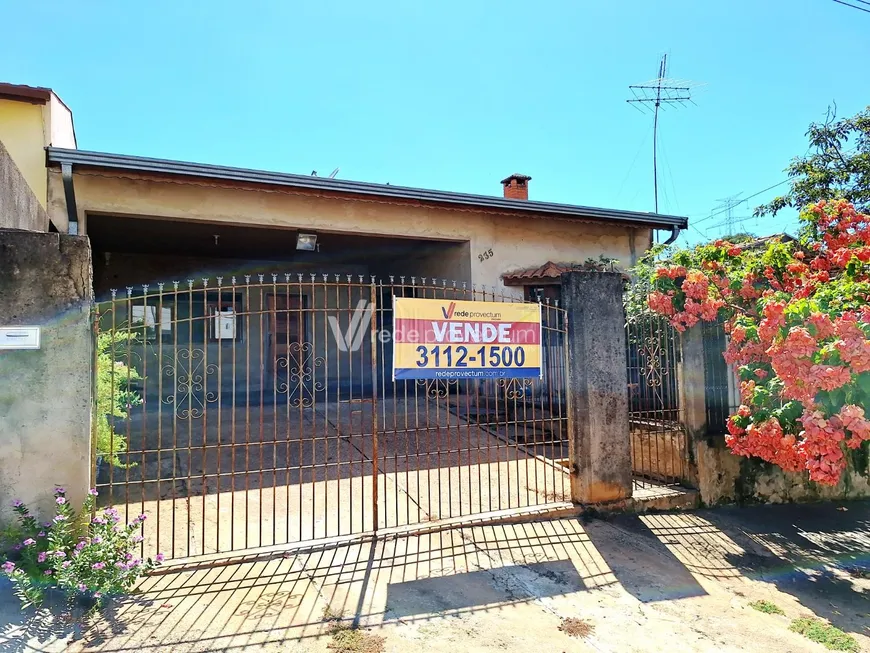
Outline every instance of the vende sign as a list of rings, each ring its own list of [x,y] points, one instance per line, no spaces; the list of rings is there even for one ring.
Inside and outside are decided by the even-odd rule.
[[[508,303],[406,298],[398,298],[394,299],[394,380],[453,378],[541,378],[541,306],[536,303]]]

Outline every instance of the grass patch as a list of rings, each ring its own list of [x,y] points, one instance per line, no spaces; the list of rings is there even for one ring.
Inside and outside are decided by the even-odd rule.
[[[833,626],[815,618],[800,618],[792,621],[789,630],[801,634],[813,642],[820,643],[828,649],[838,651],[859,652],[860,648],[857,641],[852,636]]]
[[[783,615],[786,613],[775,604],[766,600],[759,600],[749,603],[749,606],[756,610],[766,614],[774,614]]]
[[[340,653],[384,653],[384,638],[380,636],[371,634],[341,623],[335,623],[330,630],[332,638],[326,649]]]
[[[564,618],[559,628],[560,631],[570,636],[575,637],[584,638],[590,635],[594,631],[594,626],[583,620],[578,618],[568,617],[570,618]]]

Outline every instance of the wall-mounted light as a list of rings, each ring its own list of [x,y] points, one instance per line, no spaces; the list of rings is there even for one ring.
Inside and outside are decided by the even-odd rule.
[[[304,251],[315,251],[317,248],[317,235],[313,234],[305,234],[299,233],[297,236],[297,242],[296,249]]]

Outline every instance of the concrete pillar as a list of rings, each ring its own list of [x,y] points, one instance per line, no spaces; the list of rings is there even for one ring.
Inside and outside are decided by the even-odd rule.
[[[11,517],[9,505],[15,499],[20,499],[43,515],[51,515],[54,508],[52,494],[56,485],[65,487],[71,500],[78,505],[84,497],[90,477],[93,345],[90,315],[93,297],[90,246],[87,238],[59,234],[0,229],[0,326],[40,326],[40,349],[0,349],[0,522],[5,522]]]
[[[577,271],[563,274],[561,278],[562,305],[567,310],[567,336],[568,358],[567,389],[570,406],[569,452],[571,456],[571,483],[572,499],[575,503],[590,504],[624,500],[632,496],[632,482],[628,403],[627,372],[623,291],[624,281],[621,273]]]
[[[679,382],[679,400],[682,411],[682,419],[690,439],[695,440],[706,435],[706,417],[705,376],[703,331],[700,324],[681,333],[680,337],[681,359],[678,376]]]

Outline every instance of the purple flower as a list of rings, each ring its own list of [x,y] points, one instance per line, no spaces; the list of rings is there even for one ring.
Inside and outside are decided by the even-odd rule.
[[[85,540],[80,540],[76,545],[75,549],[80,552],[86,545],[86,544]]]
[[[32,538],[28,538],[22,542],[23,547],[24,546],[30,546],[34,544],[35,544],[35,540]]]
[[[92,488],[88,490],[88,494],[91,496],[97,496],[98,494],[97,490],[94,488]]]
[[[17,499],[12,502],[12,506],[15,508],[19,508],[23,506],[24,505],[22,500],[18,499]]]
[[[82,592],[85,592],[87,589],[86,585],[82,584],[84,583],[80,583],[77,585],[77,589]]]
[[[141,560],[137,558],[138,559],[134,559],[128,564],[128,568],[132,569],[136,567],[141,564]]]
[[[21,544],[17,544],[13,547],[14,549],[14,550],[18,551],[22,549],[22,545]]]
[[[58,486],[57,488],[56,486],[54,493],[57,495],[65,494],[65,489],[62,487]]]
[[[40,552],[37,557],[37,562],[41,563],[45,562],[46,558],[46,553],[44,552]]]
[[[101,536],[94,536],[92,539],[92,543],[97,544],[99,544],[103,542],[103,540]]]
[[[162,563],[165,559],[165,558],[164,554],[160,553],[158,553],[155,557],[155,561],[158,563]]]
[[[54,522],[61,522],[66,520],[66,516],[62,514],[57,514],[53,519]]]
[[[144,513],[139,515],[138,516],[136,519],[141,522],[143,522],[147,519],[147,515],[145,515]]]
[[[71,561],[67,560],[62,563],[62,567],[65,569],[69,567],[71,565]]]
[[[142,542],[144,538],[140,535],[137,535],[133,537],[132,536],[131,541],[134,543],[138,543]]]
[[[92,565],[92,569],[99,570],[105,568],[105,563],[101,562],[97,562]]]
[[[103,525],[106,524],[106,520],[104,518],[97,516],[92,519],[92,523],[99,524]]]
[[[2,570],[8,574],[10,574],[15,570],[15,566],[13,562],[9,561],[8,561],[2,565]]]
[[[58,505],[62,505],[66,504],[67,500],[62,496],[58,496],[60,497],[57,497],[56,502]]]
[[[46,575],[52,575],[52,573],[53,573],[51,569],[48,569],[44,571],[45,576]]]
[[[66,554],[63,550],[59,550],[54,552],[54,556],[58,558],[66,558]]]
[[[119,561],[115,563],[115,566],[119,569],[126,571],[128,568],[127,564],[124,563]]]
[[[103,593],[97,592],[94,593],[94,598],[97,599],[101,598]]]
[[[130,560],[133,558],[133,554],[129,553],[127,553],[125,557],[126,560]]]
[[[45,531],[40,531],[37,535],[37,537],[42,538],[46,536],[46,535]]]
[[[42,524],[43,528],[49,528],[52,526],[52,522],[45,522]]]

